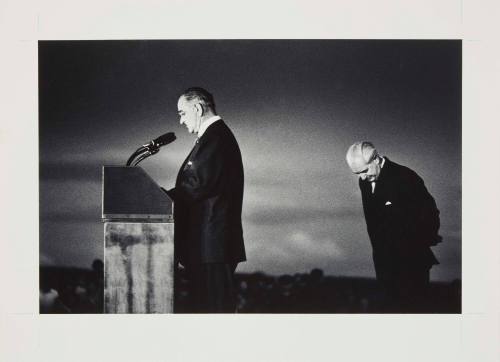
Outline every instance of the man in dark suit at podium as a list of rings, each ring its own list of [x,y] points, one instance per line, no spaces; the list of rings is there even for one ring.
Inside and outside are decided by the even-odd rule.
[[[394,312],[414,312],[425,311],[429,306],[428,292],[430,268],[438,262],[430,248],[442,240],[437,231],[440,225],[439,214],[435,201],[426,188],[422,179],[411,169],[393,162],[386,157],[381,157],[371,142],[357,142],[350,147],[346,155],[347,162],[353,173],[359,176],[359,184],[367,227],[373,250],[373,257],[377,280],[384,291],[385,311]]]
[[[176,257],[185,269],[189,280],[190,312],[213,313],[228,313],[235,312],[235,298],[234,273],[238,263],[246,260],[241,219],[244,179],[242,160],[238,144],[232,132],[216,112],[213,96],[203,88],[193,87],[183,92],[178,101],[178,113],[180,117],[180,123],[185,125],[189,132],[197,135],[195,145],[180,168],[176,181],[175,189],[168,191],[174,198],[175,234]]]

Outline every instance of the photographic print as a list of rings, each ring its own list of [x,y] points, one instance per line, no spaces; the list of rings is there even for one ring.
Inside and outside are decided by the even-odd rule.
[[[462,41],[456,40],[138,40],[38,41],[39,157],[39,289],[40,313],[326,313],[330,314],[409,313],[461,313],[462,245]],[[113,192],[124,191],[113,200],[120,211],[105,213],[103,166],[121,172],[108,186]],[[144,156],[136,166],[126,164],[135,151]]]

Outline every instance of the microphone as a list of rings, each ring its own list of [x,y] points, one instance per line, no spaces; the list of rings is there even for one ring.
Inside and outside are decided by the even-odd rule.
[[[172,143],[176,138],[175,134],[172,132],[168,132],[156,138],[143,146],[143,147],[157,149],[165,145]]]
[[[137,156],[138,160],[132,165],[135,166],[144,159],[150,156],[159,152],[160,147],[171,143],[177,138],[173,132],[168,132],[156,138],[148,143],[143,145],[136,150],[129,158],[126,164],[128,166],[130,166]]]

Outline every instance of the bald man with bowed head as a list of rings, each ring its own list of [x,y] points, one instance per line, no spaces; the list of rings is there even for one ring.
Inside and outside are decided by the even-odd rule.
[[[217,115],[213,95],[203,88],[195,87],[187,89],[179,98],[177,106],[181,125],[185,125],[189,133],[197,135],[194,146],[179,170],[174,189],[167,191],[174,199],[175,230],[174,234],[176,259],[184,266],[188,278],[190,300],[188,312],[201,313],[226,313],[235,312],[234,273],[238,263],[246,260],[241,218],[244,181],[242,160],[239,147],[233,134],[221,117]]]
[[[386,157],[381,157],[371,142],[355,142],[347,151],[346,160],[352,172],[358,176],[367,228],[373,251],[373,258],[377,280],[383,292],[383,312],[425,312],[433,308],[428,293],[430,268],[438,262],[430,248],[443,240],[438,234],[440,224],[439,213],[434,199],[428,191],[422,179],[411,169],[393,162]]]

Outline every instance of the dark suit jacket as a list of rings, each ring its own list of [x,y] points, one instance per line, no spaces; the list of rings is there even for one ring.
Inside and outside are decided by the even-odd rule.
[[[435,245],[442,240],[437,231],[440,225],[439,211],[433,198],[427,190],[422,179],[415,172],[408,168],[395,163],[386,158],[385,163],[377,180],[374,195],[371,191],[371,183],[360,179],[359,184],[361,190],[365,217],[369,235],[373,249],[373,256],[378,280],[382,274],[395,273],[399,271],[418,268],[427,269],[438,262],[429,246]]]
[[[190,264],[223,262],[228,263],[236,263],[246,260],[241,219],[244,179],[241,154],[236,140],[231,131],[222,120],[218,120],[207,128],[182,165],[176,180],[176,186],[173,192],[168,192],[174,197],[175,238],[176,256],[183,265]]]

